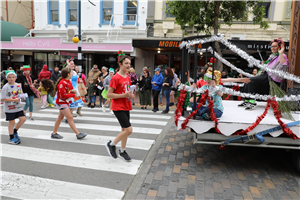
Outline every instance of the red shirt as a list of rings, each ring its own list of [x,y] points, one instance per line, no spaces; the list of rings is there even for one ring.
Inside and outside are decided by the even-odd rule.
[[[205,82],[202,78],[201,80],[197,81],[196,86],[197,84],[197,88],[201,88],[202,86],[207,85],[206,80]]]
[[[115,88],[114,89],[114,93],[118,94],[122,94],[130,90],[131,81],[129,77],[129,76],[126,75],[126,78],[123,77],[117,73],[111,78],[111,79],[109,87]],[[120,110],[127,111],[132,110],[131,102],[129,98],[120,98],[116,99],[112,99],[111,110],[116,111],[122,111]]]
[[[57,86],[57,95],[56,104],[67,104],[72,103],[71,98],[75,96],[75,94],[74,93],[70,93],[71,90],[73,90],[72,82],[70,80],[66,80],[63,78],[59,83]]]

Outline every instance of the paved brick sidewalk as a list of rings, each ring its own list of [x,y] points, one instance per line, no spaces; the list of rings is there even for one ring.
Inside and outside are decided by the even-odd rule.
[[[243,147],[228,147],[224,150],[220,150],[217,145],[207,145],[193,144],[193,133],[186,131],[176,131],[175,125],[172,125],[162,142],[145,179],[138,193],[137,199],[262,199],[266,200],[271,199],[277,200],[282,199],[295,199],[299,200],[299,191],[300,177],[299,173],[294,170],[290,161],[290,153],[279,149],[270,149]]]

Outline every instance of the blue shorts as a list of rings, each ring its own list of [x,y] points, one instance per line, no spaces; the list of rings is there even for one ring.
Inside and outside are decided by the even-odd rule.
[[[6,121],[11,121],[16,119],[17,118],[25,116],[24,113],[24,111],[22,110],[14,113],[5,113],[6,115]]]

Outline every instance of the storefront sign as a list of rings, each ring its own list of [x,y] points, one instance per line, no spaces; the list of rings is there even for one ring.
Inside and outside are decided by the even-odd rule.
[[[12,40],[8,42],[1,42],[0,45],[1,49],[14,50],[31,50],[35,49],[46,50],[52,50],[56,51],[58,50],[73,51],[77,51],[78,47],[78,44],[72,43],[62,43],[61,38],[48,38],[42,39],[37,37],[35,38],[24,38],[12,37]],[[131,44],[107,44],[87,43],[82,43],[82,51],[90,51],[88,50],[96,51],[104,51],[119,52],[117,51],[122,50],[125,52],[133,52],[133,49]]]
[[[258,50],[256,49],[263,50],[270,50],[270,44],[268,43],[262,44],[258,44],[252,43],[254,44],[247,44],[247,49],[250,50]],[[289,51],[287,50],[289,50],[289,46],[286,42],[285,45],[285,50]]]
[[[59,54],[64,56],[68,56],[77,57],[78,55],[78,53],[74,52],[73,52],[59,51],[61,52]]]

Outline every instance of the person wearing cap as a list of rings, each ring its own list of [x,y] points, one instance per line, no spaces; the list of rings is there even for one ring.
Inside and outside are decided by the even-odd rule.
[[[157,68],[154,70],[155,74],[152,79],[151,81],[153,93],[153,110],[151,111],[156,112],[159,110],[158,105],[158,99],[159,93],[160,93],[162,88],[162,84],[164,79],[161,73],[160,74],[160,70],[161,69]]]
[[[22,93],[21,86],[21,85],[16,83],[17,76],[15,72],[12,70],[8,70],[4,73],[6,73],[6,78],[8,82],[8,83],[3,86],[1,94],[1,101],[4,102],[4,110],[6,117],[6,121],[8,121],[9,142],[7,143],[14,144],[19,144],[20,142],[20,138],[18,135],[18,129],[24,124],[26,120],[20,100],[20,94]],[[19,118],[19,120],[15,127],[15,119]]]
[[[18,77],[17,82],[21,84],[22,90],[25,94],[26,92],[28,96],[26,99],[26,103],[23,109],[26,116],[26,111],[28,108],[29,106],[29,118],[30,120],[34,120],[32,116],[33,110],[33,105],[34,97],[36,94],[37,98],[40,98],[40,93],[34,85],[32,81],[35,78],[30,74],[31,69],[29,65],[24,65],[23,68],[23,74]]]
[[[107,111],[105,109],[107,104],[109,104],[110,112],[110,114],[114,115],[114,114],[111,109],[111,99],[109,98],[107,98],[107,93],[112,76],[113,78],[114,73],[114,69],[112,68],[110,68],[109,71],[109,76],[107,76],[104,80],[103,85],[104,89],[102,93],[103,98],[107,99],[106,100],[104,105],[102,105],[102,111],[105,112]]]

